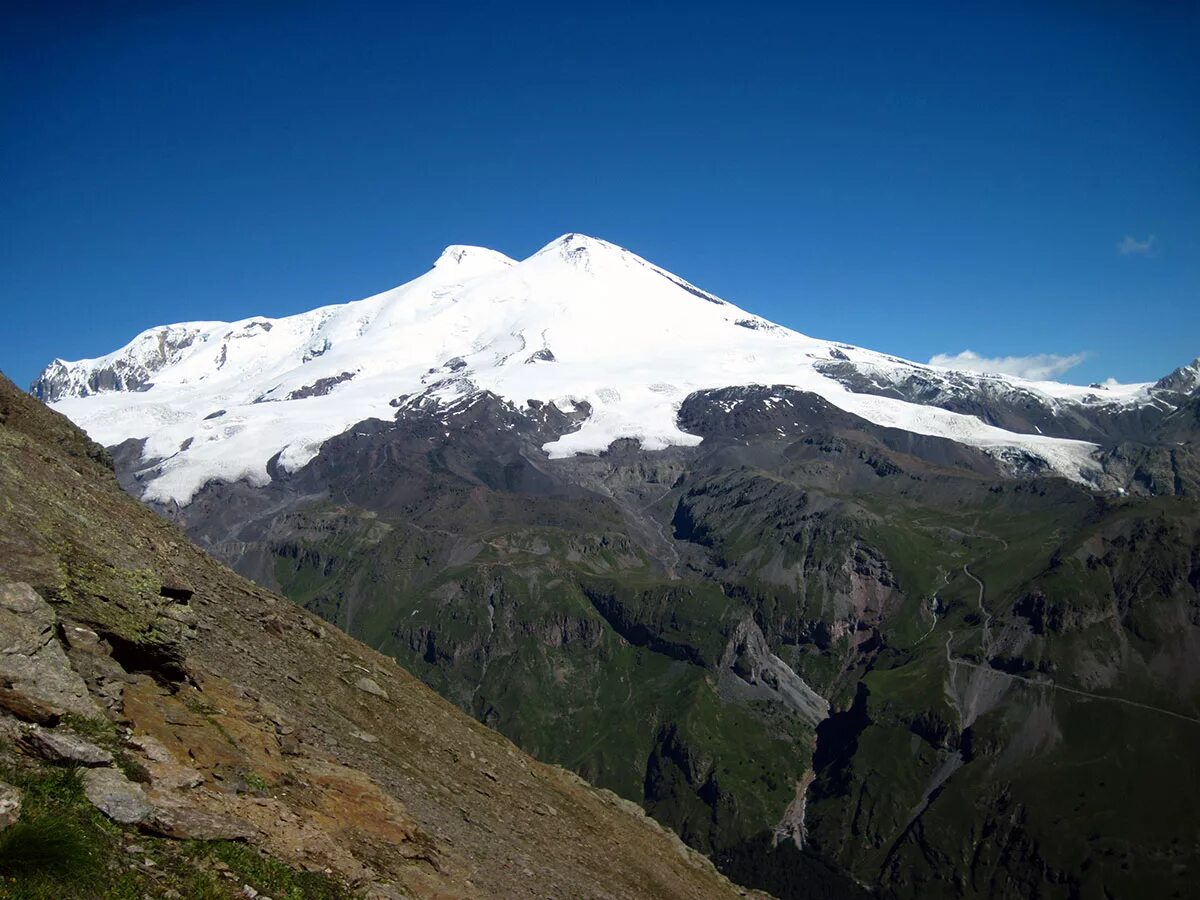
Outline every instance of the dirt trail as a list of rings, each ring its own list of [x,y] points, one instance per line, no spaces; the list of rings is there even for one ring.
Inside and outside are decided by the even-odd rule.
[[[990,659],[992,642],[991,631],[991,624],[993,617],[984,605],[985,589],[984,583],[970,571],[968,563],[963,565],[962,570],[966,576],[976,583],[978,587],[977,603],[980,613],[983,617],[983,626],[982,633],[985,658]]]
[[[983,663],[976,663],[952,657],[951,644],[954,635],[952,631],[946,641],[946,658],[949,665],[964,667],[991,672],[1003,677],[1037,687],[1048,688],[1092,699],[1120,703],[1145,710],[1159,713],[1196,724],[1200,724],[1200,718],[1187,715],[1151,705],[1119,697],[1094,693],[1061,685],[1051,681],[1041,680],[1006,672]],[[963,565],[963,572],[979,586],[977,601],[981,612],[984,616],[983,638],[985,657],[989,659],[991,643],[990,628],[992,617],[986,610],[984,605],[985,587],[983,581],[970,572],[968,565]]]
[[[1061,685],[1051,681],[1041,680],[1006,672],[992,667],[988,665],[955,658],[951,655],[950,644],[953,637],[953,632],[946,641],[946,661],[953,666],[959,666],[988,671],[1000,676],[1036,687],[1053,689],[1092,699],[1119,703],[1145,710],[1159,713],[1196,724],[1200,724],[1200,718],[1190,716],[1148,704],[1119,697],[1094,693]]]
[[[938,623],[938,617],[934,604],[937,600],[937,592],[935,588],[934,595],[930,599],[930,608],[932,616],[932,621],[928,629],[915,643],[914,647],[919,645],[934,632]],[[942,571],[943,579],[943,586],[949,583],[949,572],[940,569],[940,566],[938,571]]]

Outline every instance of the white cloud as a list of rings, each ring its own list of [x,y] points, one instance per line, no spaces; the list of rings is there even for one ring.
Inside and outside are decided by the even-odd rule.
[[[1130,235],[1126,235],[1116,246],[1118,254],[1124,256],[1130,255],[1145,256],[1152,256],[1157,251],[1157,240],[1156,235],[1152,234],[1143,240],[1139,240]]]
[[[937,354],[929,360],[930,365],[965,371],[1008,375],[1033,380],[1044,380],[1051,379],[1080,364],[1086,357],[1085,353],[1063,355],[1046,353],[1026,356],[984,357],[970,350],[965,350],[956,354]]]

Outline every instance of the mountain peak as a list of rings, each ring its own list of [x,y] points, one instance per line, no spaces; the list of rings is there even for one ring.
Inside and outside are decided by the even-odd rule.
[[[514,266],[516,261],[497,251],[478,246],[454,244],[445,248],[434,264],[434,269],[460,269],[465,267],[485,271]]]
[[[1190,393],[1200,388],[1200,356],[1191,362],[1178,368],[1154,384],[1155,389],[1175,391],[1181,393]]]
[[[579,233],[571,232],[562,235],[546,245],[534,254],[532,258],[556,255],[568,262],[577,263],[585,263],[599,256],[617,255],[623,257],[633,257],[631,253],[623,248],[604,240]]]

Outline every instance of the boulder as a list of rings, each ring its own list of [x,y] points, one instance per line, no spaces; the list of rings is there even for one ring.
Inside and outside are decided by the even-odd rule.
[[[108,651],[98,634],[93,630],[71,622],[62,622],[62,636],[69,650],[107,655]]]
[[[84,791],[87,798],[95,807],[115,822],[128,825],[138,824],[153,816],[155,810],[140,785],[133,783],[118,770],[113,768],[86,769],[83,776]]]
[[[102,713],[90,696],[82,678],[72,666],[57,636],[57,618],[52,608],[29,585],[21,583],[0,583],[0,706],[27,720],[44,723],[53,722],[66,713],[92,718],[102,718]]]
[[[142,829],[153,834],[181,840],[247,840],[256,836],[257,830],[254,825],[245,820],[186,806],[172,806],[158,806],[151,816],[141,823]]]
[[[60,720],[65,711],[61,706],[28,694],[22,690],[0,686],[0,708],[26,721],[53,726]]]
[[[35,726],[24,733],[19,740],[20,747],[53,763],[68,763],[90,767],[111,765],[115,759],[110,752],[79,736],[56,729],[48,729]]]

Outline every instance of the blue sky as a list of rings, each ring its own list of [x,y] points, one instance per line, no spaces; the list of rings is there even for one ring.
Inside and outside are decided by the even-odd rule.
[[[49,359],[92,356],[115,349],[145,327],[174,321],[285,314],[374,293],[418,275],[451,243],[482,244],[521,258],[567,230],[612,240],[759,314],[815,336],[836,338],[920,360],[967,351],[1018,368],[1062,368],[1052,357],[1084,356],[1063,378],[1149,380],[1200,354],[1200,6],[1188,2],[772,3],[189,3],[30,4],[6,11],[0,35],[0,300],[0,369],[25,385]]]

